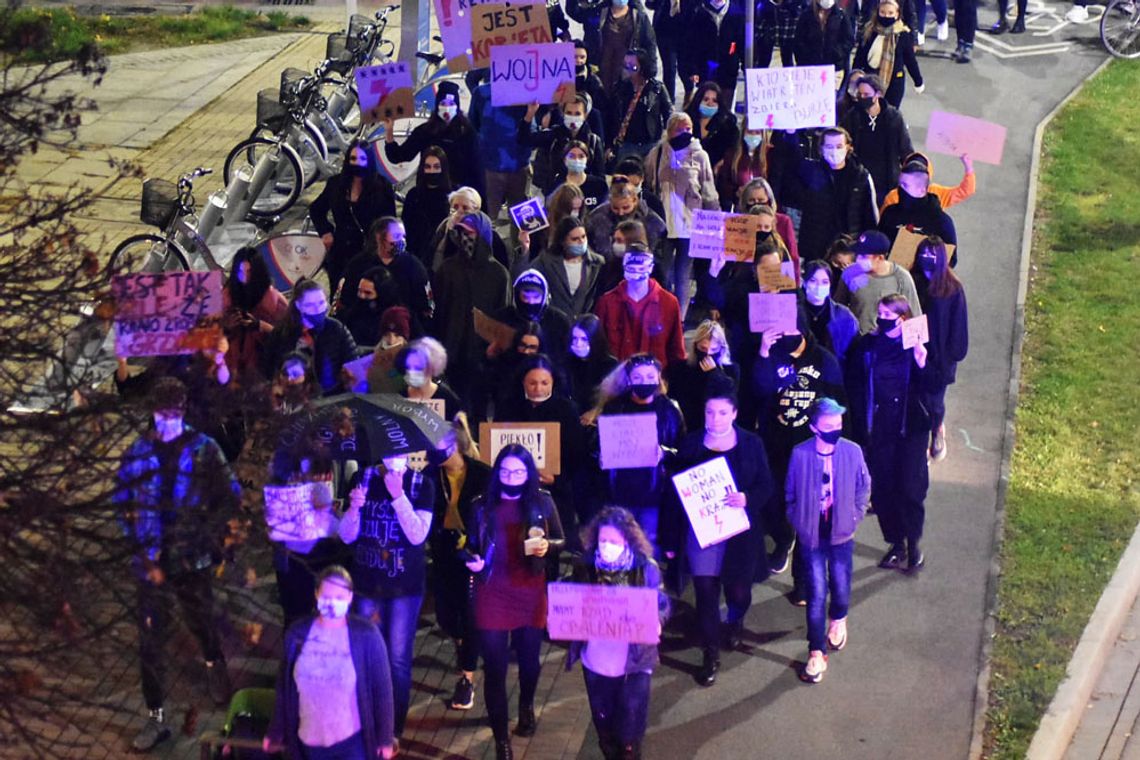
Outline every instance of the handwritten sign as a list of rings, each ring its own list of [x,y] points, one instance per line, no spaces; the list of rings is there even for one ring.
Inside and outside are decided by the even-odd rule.
[[[442,419],[447,419],[446,412],[446,403],[444,399],[440,398],[423,399],[415,398],[409,398],[409,400],[426,406]]]
[[[475,69],[489,66],[491,62],[491,47],[503,45],[520,45],[552,42],[548,15],[545,3],[491,3],[474,6],[470,9],[472,65]]]
[[[935,110],[931,114],[926,137],[927,151],[957,156],[967,152],[976,161],[1000,166],[1007,131],[1004,126],[967,116]]]
[[[541,422],[521,423],[494,422],[480,424],[480,453],[485,463],[492,465],[503,448],[511,444],[519,444],[528,450],[534,458],[537,469],[545,475],[560,475],[560,423],[545,423]]]
[[[514,341],[516,333],[515,329],[489,316],[477,308],[473,308],[474,329],[477,335],[498,348],[502,351],[510,348]]]
[[[572,43],[551,43],[545,44],[496,45],[490,50],[490,73],[492,106],[506,106],[533,103],[566,103],[574,99],[575,91],[574,47]]]
[[[186,354],[217,344],[220,334],[220,325],[205,326],[204,322],[222,314],[222,273],[218,271],[206,272],[179,272],[121,275],[114,277],[113,288],[115,311],[116,355],[122,357]]]
[[[331,506],[333,502],[332,481],[318,481],[288,486],[265,486],[263,492],[264,496],[266,521],[269,528],[269,538],[273,541],[310,541],[331,536]]]
[[[765,293],[778,293],[782,291],[792,290],[796,289],[794,261],[780,262],[778,266],[774,263],[762,263],[757,267],[758,281],[761,291]]]
[[[725,217],[729,215],[720,211],[701,209],[694,209],[691,217],[689,258],[713,259],[725,251]]]
[[[727,495],[736,491],[736,486],[725,457],[721,456],[674,476],[673,481],[700,547],[704,548],[724,541],[749,529],[750,523],[745,509],[727,506],[725,502]]]
[[[792,293],[750,293],[749,298],[749,320],[750,330],[755,333],[771,330],[777,330],[784,334],[797,333],[797,296]]]
[[[433,5],[447,61],[448,70],[453,73],[463,72],[471,68],[472,27],[471,20],[471,8],[479,4],[479,0],[433,0]]]
[[[390,62],[381,65],[357,68],[355,74],[362,121],[366,123],[377,123],[387,119],[409,118],[414,115],[412,74],[408,62]]]
[[[509,208],[511,217],[518,229],[531,233],[549,227],[548,218],[541,198],[532,198]]]
[[[652,588],[568,583],[552,583],[547,585],[547,627],[550,638],[556,641],[581,641],[600,640],[621,641],[637,644],[659,644],[658,591]]]
[[[835,102],[835,69],[831,66],[797,66],[780,68],[746,69],[746,96],[749,129],[796,129],[808,127],[827,127],[836,125]]]
[[[901,268],[910,270],[915,260],[918,246],[927,238],[926,234],[913,232],[905,227],[900,227],[896,236],[889,255],[889,260]],[[946,244],[948,261],[955,250],[954,244]]]
[[[660,459],[661,453],[658,439],[657,418],[655,413],[639,413],[619,415],[600,415],[597,420],[600,444],[600,465],[602,470],[656,467]]]
[[[929,342],[929,331],[927,314],[919,315],[902,321],[902,341],[904,349],[910,349],[920,343],[925,344]]]

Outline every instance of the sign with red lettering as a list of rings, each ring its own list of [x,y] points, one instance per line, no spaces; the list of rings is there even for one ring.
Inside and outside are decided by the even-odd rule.
[[[479,0],[432,0],[449,71],[453,73],[463,72],[471,68],[471,60],[472,26],[470,16],[472,7],[479,4]]]
[[[574,46],[571,42],[527,45],[496,45],[491,48],[490,70],[492,102],[493,106],[505,106],[536,103],[565,103],[573,99],[575,92]]]
[[[720,456],[674,476],[674,484],[699,544],[702,549],[722,542],[751,528],[745,508],[727,506],[726,497],[737,490],[734,479],[724,456]]]
[[[831,66],[791,66],[779,68],[746,69],[746,98],[749,129],[792,129],[835,126],[836,122],[836,84],[835,69]]]
[[[120,357],[172,355],[193,353],[200,348],[216,344],[220,333],[219,319],[222,312],[222,271],[204,272],[174,272],[115,276],[113,284],[115,311],[116,354]]]
[[[570,583],[552,583],[547,585],[547,626],[550,638],[556,641],[579,641],[606,640],[650,645],[660,643],[660,619],[658,615],[658,591],[652,588]]]
[[[517,45],[553,42],[545,3],[489,3],[475,6],[470,10],[472,63],[474,68],[489,67],[491,62],[491,48],[500,45]]]

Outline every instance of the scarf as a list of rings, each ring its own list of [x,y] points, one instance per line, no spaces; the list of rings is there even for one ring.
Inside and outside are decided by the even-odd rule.
[[[910,29],[898,19],[891,27],[885,28],[875,23],[875,36],[868,51],[867,60],[869,66],[876,69],[885,86],[889,87],[894,71],[894,65],[898,36]]]
[[[606,563],[599,550],[595,550],[595,565],[598,576],[598,583],[602,585],[628,585],[627,575],[633,566],[634,556],[631,548],[627,545],[620,558],[613,564]]]

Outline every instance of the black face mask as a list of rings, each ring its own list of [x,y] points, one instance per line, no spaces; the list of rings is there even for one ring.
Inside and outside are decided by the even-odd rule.
[[[876,17],[879,25],[885,28],[888,28],[894,25],[898,18],[885,17],[880,15]]]
[[[540,302],[536,304],[520,302],[517,307],[519,313],[528,320],[538,322],[540,320],[544,310],[544,304]]]
[[[759,243],[766,241],[771,237],[772,233],[771,231],[758,231],[756,234],[756,242]]]
[[[842,430],[826,431],[822,431],[814,430],[815,434],[824,444],[835,445],[842,435]]]
[[[682,132],[669,139],[669,145],[673,150],[678,151],[685,149],[689,146],[693,138],[692,132]]]
[[[575,67],[576,76],[585,79],[587,75],[588,66],[585,64]]]
[[[506,484],[500,482],[500,491],[503,496],[508,498],[515,499],[519,498],[522,494],[526,486],[526,483],[518,484]]]
[[[347,164],[346,169],[349,176],[356,178],[362,178],[368,176],[370,172],[368,166],[361,166],[353,164]]]
[[[786,335],[779,338],[772,346],[781,353],[790,354],[799,348],[803,339],[802,335],[796,334],[792,335]]]
[[[441,467],[451,456],[455,451],[454,447],[449,447],[445,449],[432,448],[427,451],[427,460],[430,466]]]
[[[652,398],[660,386],[654,383],[637,383],[629,386],[633,395],[643,400],[648,400]]]
[[[424,184],[429,188],[439,188],[442,184],[442,173],[424,173]]]
[[[304,319],[312,325],[311,330],[319,332],[325,325],[328,315],[327,311],[319,314],[309,315],[305,315]]]
[[[898,319],[889,319],[880,317],[876,320],[879,332],[879,333],[884,335],[895,328],[898,324]]]
[[[872,107],[874,103],[874,98],[861,98],[855,101],[859,108],[864,111],[869,111]]]

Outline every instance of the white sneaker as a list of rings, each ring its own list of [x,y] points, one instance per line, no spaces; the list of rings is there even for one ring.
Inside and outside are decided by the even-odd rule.
[[[924,32],[917,32],[917,38],[916,42],[918,47],[922,47],[925,42],[925,36]]]
[[[1086,6],[1074,5],[1070,9],[1065,16],[1066,21],[1073,23],[1083,23],[1089,21],[1089,13]]]
[[[948,19],[937,24],[936,38],[940,41],[944,41],[948,39],[949,31]]]
[[[809,654],[808,660],[800,674],[800,679],[806,683],[813,684],[819,683],[827,669],[827,662],[828,658],[826,654],[818,650],[812,650]]]

